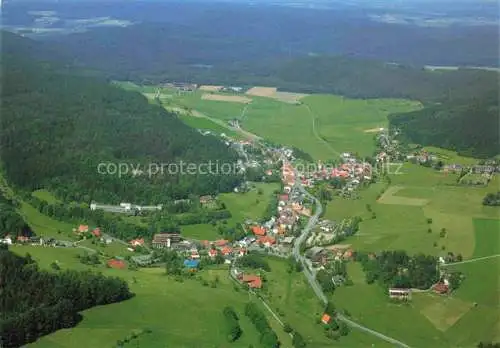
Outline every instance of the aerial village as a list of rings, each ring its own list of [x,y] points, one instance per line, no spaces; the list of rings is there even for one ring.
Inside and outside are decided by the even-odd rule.
[[[316,185],[333,180],[341,180],[342,184],[338,189],[339,197],[350,198],[360,185],[371,182],[373,173],[372,166],[349,153],[343,153],[340,158],[340,162],[334,165],[320,164],[306,168],[298,165],[292,150],[286,147],[266,146],[261,148],[249,140],[236,140],[220,133],[220,138],[229,146],[233,146],[240,155],[237,168],[243,173],[247,173],[256,168],[260,168],[263,174],[262,181],[275,180],[281,183],[281,192],[277,193],[275,213],[266,221],[243,220],[240,225],[246,236],[236,240],[197,240],[184,237],[182,233],[165,231],[154,235],[151,241],[142,237],[126,241],[116,239],[102,232],[100,228],[83,225],[76,226],[73,231],[79,241],[66,241],[53,238],[25,237],[21,236],[14,242],[8,236],[0,242],[8,244],[16,243],[56,247],[81,247],[91,252],[92,248],[79,246],[82,241],[91,240],[95,243],[107,245],[118,241],[131,254],[126,257],[115,256],[107,261],[107,266],[115,268],[125,268],[127,263],[139,267],[153,266],[161,259],[157,256],[164,250],[175,250],[183,259],[183,265],[189,272],[196,272],[203,263],[230,264],[230,275],[236,280],[252,289],[261,289],[264,283],[259,274],[247,273],[238,265],[238,259],[252,253],[260,253],[286,258],[291,257],[294,242],[313,213],[313,202],[304,195],[296,186],[300,185],[308,189],[313,189]],[[309,269],[315,274],[322,270],[332,270],[332,279],[336,287],[347,281],[342,263],[355,259],[356,252],[347,244],[340,244],[346,237],[356,233],[359,219],[355,217],[335,221],[320,218],[303,245]],[[134,215],[140,213],[157,212],[163,209],[162,205],[142,206],[129,203],[122,203],[116,206],[92,202],[89,207],[92,210],[102,210],[109,213]],[[376,157],[376,162],[382,162],[400,155],[396,142],[382,129],[377,137],[380,150]],[[411,299],[411,290],[390,289],[389,297],[395,299]],[[418,162],[437,161],[432,155],[422,152],[415,156]],[[208,206],[218,200],[216,196],[200,196],[200,204]],[[249,190],[250,180],[235,188],[234,193],[243,193]],[[446,281],[436,284],[436,292],[445,293],[448,288]],[[407,160],[412,160],[414,155],[408,155]],[[490,166],[494,170],[487,173],[491,174],[498,168]],[[442,170],[454,170],[448,166]]]

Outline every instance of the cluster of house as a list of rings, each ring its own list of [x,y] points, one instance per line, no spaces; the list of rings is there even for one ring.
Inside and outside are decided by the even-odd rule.
[[[174,82],[170,82],[162,85],[162,87],[167,88],[173,88],[179,90],[177,91],[188,92],[195,91],[198,87],[198,85],[196,84],[190,83]]]
[[[341,157],[343,163],[335,167],[319,163],[312,171],[307,171],[299,173],[302,184],[307,187],[313,187],[316,182],[337,178],[345,180],[347,190],[350,191],[354,190],[363,180],[371,180],[372,172],[372,168],[370,164],[359,160],[349,153],[343,153]]]
[[[39,237],[35,236],[25,236],[21,235],[17,236],[14,240],[10,234],[6,234],[3,238],[0,238],[0,244],[12,245],[12,244],[16,243],[20,244],[44,245],[44,240]]]
[[[306,246],[314,246],[323,245],[329,243],[333,241],[337,235],[336,233],[337,229],[337,223],[333,221],[327,220],[319,220],[315,229],[315,233],[311,234],[306,241]]]
[[[311,248],[306,252],[306,256],[311,262],[313,267],[321,269],[330,262],[338,260],[351,260],[354,256],[354,252],[350,245],[337,244],[332,246],[324,247],[315,247]]]

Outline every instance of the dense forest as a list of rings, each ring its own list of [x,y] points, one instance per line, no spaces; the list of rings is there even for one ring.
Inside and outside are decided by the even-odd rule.
[[[74,326],[82,319],[78,312],[92,307],[126,300],[133,296],[128,287],[127,283],[122,280],[88,272],[66,271],[59,271],[55,274],[40,270],[36,264],[29,255],[23,258],[9,251],[4,247],[0,247],[0,345],[7,348],[18,347],[33,341],[42,336],[62,328],[69,328]]]
[[[16,208],[18,208],[18,203],[6,198],[0,191],[0,239],[7,235],[14,239],[18,236],[31,236],[32,232],[30,228],[26,223],[21,215],[17,212]]]
[[[401,130],[403,141],[446,148],[456,151],[461,155],[480,158],[486,158],[495,156],[500,153],[500,126],[498,102],[498,91],[491,90],[481,96],[467,101],[461,102],[457,100],[451,102],[425,108],[421,110],[403,114],[389,116],[391,127]]]
[[[94,200],[105,203],[118,203],[125,200],[140,204],[160,203],[168,198],[183,198],[190,194],[210,194],[229,191],[241,180],[236,174],[217,173],[217,169],[226,163],[233,166],[238,155],[217,139],[203,136],[187,126],[170,113],[158,106],[150,104],[141,94],[114,87],[99,78],[78,76],[59,65],[42,62],[22,53],[37,54],[36,45],[27,40],[2,31],[2,116],[0,134],[3,166],[10,182],[16,186],[28,190],[44,187],[62,195],[70,193],[78,195],[77,200],[83,202]],[[181,174],[180,170],[152,175],[148,171],[151,165],[175,164],[179,169],[182,163],[206,164],[215,174]],[[127,166],[129,171],[121,176],[112,172],[98,173],[100,163]],[[143,170],[143,175],[133,175],[131,167]]]

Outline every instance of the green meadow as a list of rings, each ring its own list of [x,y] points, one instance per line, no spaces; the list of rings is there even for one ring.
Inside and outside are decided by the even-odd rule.
[[[264,296],[274,311],[278,313],[284,322],[290,324],[292,328],[296,329],[306,339],[308,346],[316,348],[336,346],[341,347],[390,347],[391,345],[361,331],[353,330],[345,337],[341,337],[337,342],[330,339],[324,335],[322,324],[317,323],[323,313],[323,307],[318,300],[302,273],[288,273],[286,262],[283,260],[269,257],[267,260],[271,268],[271,272],[266,274],[265,292]],[[338,303],[338,307],[345,306]]]
[[[325,218],[336,220],[355,215],[363,218],[359,232],[345,242],[357,249],[368,251],[390,249],[404,249],[410,252],[423,252],[435,255],[442,255],[448,252],[461,253],[465,259],[472,257],[474,251],[475,235],[473,222],[475,218],[500,219],[500,210],[496,207],[487,207],[482,205],[482,200],[486,193],[494,191],[499,183],[497,175],[487,187],[469,187],[456,185],[456,176],[446,174],[422,166],[405,163],[398,175],[391,175],[391,183],[379,200],[377,198],[388,184],[378,183],[360,191],[360,199],[347,200],[335,197],[326,207]],[[439,237],[443,227],[446,232],[446,237]],[[372,212],[367,209],[369,204]],[[375,220],[371,217],[375,213]],[[428,223],[429,218],[432,222]]]
[[[244,222],[246,219],[257,220],[261,219],[266,211],[274,191],[279,189],[279,184],[273,183],[253,183],[256,187],[245,193],[223,193],[219,195],[219,200],[225,204],[227,208],[232,214],[231,218],[227,219],[227,226],[233,227],[240,223]],[[212,240],[220,238],[217,228],[210,224],[198,224],[196,225],[182,226],[181,229],[184,236],[195,239],[206,240]],[[258,194],[260,189],[263,194]]]
[[[356,263],[349,263],[348,272],[354,283],[353,286],[337,288],[332,298],[333,302],[345,304],[354,319],[371,328],[387,334],[415,347],[435,346],[446,347],[474,347],[479,341],[497,341],[500,337],[499,316],[500,300],[499,284],[500,278],[500,258],[491,258],[449,266],[464,273],[465,279],[458,290],[446,297],[430,293],[414,293],[410,304],[397,304],[389,302],[387,296],[378,285],[367,285],[360,265]],[[473,219],[473,227],[476,242],[472,258],[496,255],[500,253],[499,233],[500,221],[492,219]]]
[[[258,333],[252,323],[245,317],[243,309],[246,302],[253,299],[243,290],[236,290],[226,268],[202,270],[198,276],[209,281],[219,278],[218,287],[203,286],[199,280],[189,279],[179,282],[164,275],[164,268],[149,268],[136,271],[108,269],[103,266],[93,267],[81,264],[76,256],[84,252],[77,249],[22,246],[14,246],[11,250],[22,255],[29,253],[39,264],[42,269],[50,270],[50,264],[56,260],[62,269],[75,269],[79,270],[92,269],[110,276],[117,276],[126,280],[136,296],[124,302],[92,308],[83,312],[83,320],[74,328],[55,332],[40,339],[28,347],[115,347],[117,340],[122,340],[134,331],[150,329],[151,333],[142,335],[129,343],[125,347],[189,347],[239,347],[246,348],[250,345],[258,346]],[[243,333],[239,340],[230,344],[226,340],[222,310],[227,304],[233,306],[239,316]],[[268,319],[286,346],[290,346],[290,339],[270,315]]]
[[[392,113],[411,111],[421,108],[420,103],[408,100],[392,99],[351,99],[333,95],[316,95],[308,96],[302,99],[302,105],[295,105],[270,98],[251,96],[252,102],[247,105],[240,103],[202,99],[204,91],[197,91],[189,93],[179,93],[163,88],[161,99],[167,107],[169,106],[199,111],[211,118],[220,120],[241,119],[243,128],[268,140],[285,145],[298,147],[311,155],[316,159],[330,159],[345,151],[357,152],[361,155],[371,155],[373,148],[373,139],[377,129],[388,125],[387,116]],[[147,96],[151,96],[151,91],[142,91]],[[125,83],[125,88],[133,89],[138,88],[129,86]]]

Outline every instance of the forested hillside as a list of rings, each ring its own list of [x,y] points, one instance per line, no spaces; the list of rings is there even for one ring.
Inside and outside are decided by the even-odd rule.
[[[4,197],[4,196],[0,191],[0,238],[2,238],[8,234],[14,239],[18,236],[22,235],[26,236],[30,236],[32,233],[30,228],[16,210],[18,203]]]
[[[18,347],[33,341],[42,336],[62,328],[71,328],[82,319],[78,312],[98,305],[104,305],[129,299],[132,295],[129,290],[127,283],[122,280],[88,272],[65,271],[55,274],[39,270],[37,264],[28,256],[23,258],[14,254],[0,244],[0,346],[7,348]]]
[[[259,25],[251,25],[246,21],[236,24],[229,14],[227,18],[215,12],[202,15],[205,22],[194,21],[188,25],[169,23],[143,23],[124,28],[100,28],[88,32],[56,37],[44,43],[53,48],[62,50],[72,57],[72,62],[88,69],[97,69],[110,78],[121,80],[132,80],[139,83],[149,82],[154,84],[170,81],[233,85],[268,85],[295,92],[329,93],[362,98],[389,97],[407,98],[430,102],[481,94],[485,86],[497,85],[496,73],[476,70],[442,71],[426,71],[418,58],[426,59],[424,53],[435,37],[441,37],[438,44],[440,55],[457,57],[467,51],[461,46],[452,53],[441,54],[444,44],[458,45],[454,33],[447,42],[439,31],[424,39],[408,33],[415,41],[402,42],[399,46],[386,36],[395,31],[385,30],[373,34],[375,38],[387,38],[384,55],[371,53],[382,49],[376,46],[364,54],[355,52],[372,43],[364,37],[350,40],[346,38],[359,29],[342,27],[345,33],[327,33],[324,27],[316,28],[330,39],[320,39],[314,35],[308,38],[303,48],[292,52],[291,48],[300,44],[293,44],[304,32],[293,34],[296,25],[305,25],[294,21],[286,23],[287,28],[274,33],[276,23],[269,27],[274,29],[267,32]],[[400,65],[384,63],[388,61],[397,61],[397,53],[390,54],[390,48],[408,53],[416,59],[400,60],[407,63]],[[338,51],[332,48],[337,40],[346,41]],[[311,16],[308,30],[317,25]],[[490,42],[491,34],[484,33],[482,38]],[[476,48],[470,48],[474,54],[479,55]],[[246,15],[257,15],[252,9]],[[130,49],[130,42],[134,42],[134,49]],[[347,27],[352,26],[338,18]],[[217,24],[209,20],[213,16]],[[268,22],[272,18],[260,18]]]
[[[35,55],[37,50],[29,40],[3,33],[2,60],[1,128],[0,133],[2,153],[1,158],[8,180],[16,186],[31,190],[43,187],[72,194],[75,200],[88,202],[92,199],[103,202],[117,202],[125,200],[140,203],[158,203],[170,198],[186,197],[190,193],[205,194],[231,190],[240,179],[235,175],[203,174],[170,174],[157,170],[161,164],[175,164],[178,169],[181,162],[198,164],[212,162],[212,172],[216,173],[215,163],[228,163],[232,165],[236,162],[236,154],[216,138],[203,136],[157,105],[151,105],[143,95],[112,86],[104,80],[74,75],[72,71],[55,64],[50,65],[36,61],[29,55]],[[121,176],[98,173],[100,163],[128,166],[128,174]],[[143,171],[144,175],[132,176],[132,166]],[[149,175],[150,162],[155,170],[155,175]]]
[[[441,147],[457,151],[460,155],[482,158],[493,157],[500,153],[500,127],[498,101],[498,95],[496,91],[492,91],[482,96],[466,102],[455,101],[404,114],[390,116],[390,125],[401,130],[403,139],[408,142]]]

